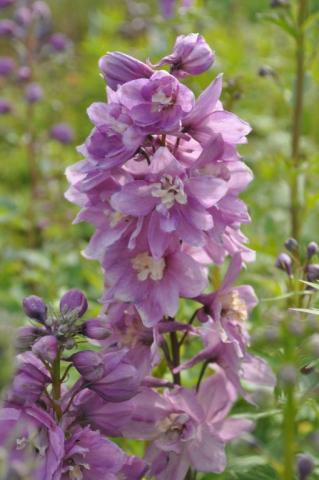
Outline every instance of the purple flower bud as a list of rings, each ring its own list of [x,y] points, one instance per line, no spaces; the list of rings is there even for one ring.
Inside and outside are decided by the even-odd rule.
[[[188,75],[197,75],[203,73],[211,67],[215,60],[215,56],[213,52],[202,36],[198,34],[192,33],[188,35],[182,35],[178,37],[174,46],[172,54],[162,58],[156,66],[161,66],[167,64],[171,65],[171,74],[178,78],[182,78]]]
[[[105,372],[105,368],[103,358],[100,354],[94,351],[88,350],[84,350],[74,354],[71,358],[74,366],[83,377],[87,381],[91,382],[95,382],[99,380],[104,376]]]
[[[15,68],[15,62],[9,57],[0,57],[0,76],[4,77],[8,76],[12,74]]]
[[[47,335],[37,340],[34,344],[32,348],[32,353],[42,360],[52,363],[55,359],[57,355],[58,349],[58,342],[55,336],[51,335]]]
[[[83,316],[88,308],[88,304],[86,296],[79,290],[75,289],[71,289],[64,294],[60,301],[60,311],[62,315],[71,315],[69,314],[75,315],[79,318]]]
[[[73,130],[68,124],[64,123],[61,123],[54,125],[51,130],[50,133],[51,138],[59,142],[64,145],[72,143],[74,139],[74,132]]]
[[[33,17],[37,19],[44,20],[49,20],[51,16],[51,12],[49,7],[48,4],[43,1],[39,0],[36,0],[32,5],[32,9]]]
[[[22,66],[18,69],[17,73],[17,77],[18,81],[23,82],[29,81],[31,77],[31,71],[29,67],[27,66]]]
[[[116,90],[118,86],[135,79],[146,78],[150,78],[154,71],[146,64],[130,56],[120,52],[111,52],[102,57],[99,61],[99,67],[108,85],[112,90]]]
[[[11,113],[12,109],[12,107],[9,101],[5,99],[1,98],[0,99],[0,115],[3,115]]]
[[[15,0],[0,0],[0,9],[1,9],[11,6],[15,3]]]
[[[30,362],[26,362],[19,368],[14,378],[8,394],[8,401],[20,405],[30,405],[37,401],[43,392],[45,386],[50,382],[50,378],[34,364]]]
[[[311,264],[307,266],[306,274],[307,272],[307,280],[311,282],[313,282],[319,279],[319,264]]]
[[[22,27],[27,27],[32,21],[32,14],[31,10],[28,7],[22,6],[15,11],[15,16],[14,16],[16,23]]]
[[[314,241],[313,241],[309,243],[307,247],[307,253],[308,259],[312,258],[314,255],[319,253],[319,248],[318,244]]]
[[[291,252],[295,252],[298,251],[299,247],[299,245],[296,239],[292,238],[288,238],[285,242],[284,244],[287,250]]]
[[[107,327],[106,322],[102,320],[99,318],[93,318],[83,323],[82,328],[82,333],[89,338],[97,340],[103,340],[109,337],[110,335],[110,331]]]
[[[53,49],[57,52],[64,52],[68,47],[70,43],[69,39],[62,33],[53,33],[49,39],[49,43]]]
[[[258,75],[261,77],[271,77],[275,76],[275,72],[274,71],[270,66],[264,65],[258,69]]]
[[[43,98],[43,92],[42,88],[39,84],[34,82],[35,83],[28,84],[25,90],[25,99],[28,103],[33,104],[39,101]]]
[[[301,454],[299,455],[298,456],[297,462],[298,478],[300,480],[306,480],[313,471],[315,466],[314,462],[311,456],[306,454]]]
[[[280,253],[276,260],[275,265],[278,269],[280,269],[284,271],[290,276],[292,273],[292,261],[290,257],[290,256],[283,252],[281,253]]]
[[[0,37],[12,37],[16,35],[18,31],[17,26],[14,21],[7,19],[5,19],[0,21]]]
[[[24,298],[23,303],[23,309],[27,316],[40,322],[40,323],[44,323],[47,318],[47,307],[41,298],[35,295],[34,295]]]
[[[15,341],[15,345],[17,352],[22,353],[26,351],[31,349],[35,341],[39,339],[39,337],[43,332],[38,328],[31,326],[26,326],[19,328],[17,331],[17,336]]]

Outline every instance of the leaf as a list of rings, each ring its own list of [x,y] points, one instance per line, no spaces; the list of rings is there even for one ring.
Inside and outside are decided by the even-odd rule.
[[[270,13],[265,14],[259,15],[259,18],[263,21],[273,24],[277,26],[282,30],[289,34],[291,36],[296,39],[298,34],[296,29],[293,23],[291,23],[286,15],[282,14]]]
[[[253,467],[248,470],[241,472],[233,472],[233,480],[279,480],[279,477],[274,469],[268,465],[256,465],[256,463]]]
[[[299,308],[291,308],[288,310],[296,311],[309,314],[318,315],[319,315],[319,309],[315,309]]]

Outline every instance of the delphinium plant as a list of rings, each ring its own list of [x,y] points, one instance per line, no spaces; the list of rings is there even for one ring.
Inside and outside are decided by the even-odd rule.
[[[61,298],[59,311],[48,307],[37,295],[26,298],[22,307],[33,324],[21,328],[17,335],[18,367],[0,414],[3,478],[83,480],[137,480],[143,478],[163,480],[195,480],[199,472],[220,473],[226,468],[225,445],[255,427],[250,419],[230,416],[230,411],[239,396],[253,403],[253,386],[274,387],[274,377],[266,362],[250,353],[247,324],[250,311],[258,302],[250,285],[235,286],[235,282],[243,264],[254,260],[254,253],[245,245],[246,239],[240,230],[241,225],[250,221],[246,206],[238,197],[252,179],[252,174],[237,152],[237,145],[245,142],[251,126],[232,113],[225,111],[221,102],[222,76],[218,76],[197,99],[182,80],[208,70],[214,62],[214,53],[199,34],[178,37],[172,52],[155,65],[147,64],[120,52],[109,53],[99,60],[100,70],[107,83],[107,103],[95,103],[87,109],[94,128],[79,150],[84,159],[66,170],[70,186],[66,198],[82,207],[75,221],[88,221],[97,228],[83,255],[100,262],[105,278],[101,315],[82,322],[88,303],[81,291],[71,290]],[[111,441],[110,436],[146,442],[144,458],[129,457]],[[185,381],[184,372],[191,369],[191,381]],[[223,277],[221,267],[228,262],[228,267]],[[191,311],[190,318],[185,318],[185,311]]]

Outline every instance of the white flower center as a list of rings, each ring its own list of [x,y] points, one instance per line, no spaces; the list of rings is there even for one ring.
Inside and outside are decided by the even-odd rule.
[[[138,272],[137,277],[139,281],[144,281],[150,276],[151,279],[155,281],[161,280],[163,277],[165,266],[165,261],[162,257],[160,260],[156,260],[152,257],[146,252],[145,252],[138,255],[132,259],[132,263],[133,269]]]
[[[113,131],[120,134],[124,134],[127,129],[128,129],[128,125],[125,123],[115,119],[114,117],[110,116],[109,120]]]
[[[180,178],[174,178],[170,175],[164,175],[160,180],[160,182],[152,184],[152,188],[151,193],[153,197],[160,198],[162,204],[169,210],[174,204],[176,202],[183,205],[187,203],[187,196],[184,190],[183,184]]]
[[[245,302],[240,296],[236,290],[232,290],[232,291],[222,296],[221,300],[222,304],[222,316],[230,319],[230,320],[234,319],[240,322],[245,322],[248,317],[247,307]]]
[[[23,450],[26,446],[28,442],[28,439],[25,437],[21,437],[16,439],[16,449],[19,450]]]
[[[73,465],[69,467],[69,476],[70,480],[83,480],[84,476],[83,475],[83,469],[90,470],[90,466],[87,464],[83,464],[79,465]]]
[[[156,103],[162,105],[162,106],[166,106],[170,104],[172,99],[172,97],[171,96],[167,96],[161,89],[158,89],[152,96],[152,103]]]
[[[112,212],[110,215],[110,227],[112,228],[116,227],[121,220],[126,217],[126,215],[120,212]]]

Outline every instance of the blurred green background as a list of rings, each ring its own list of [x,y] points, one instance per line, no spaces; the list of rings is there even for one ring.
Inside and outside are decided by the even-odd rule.
[[[251,327],[257,351],[275,364],[278,353],[275,331],[282,303],[263,300],[278,296],[284,292],[284,277],[274,269],[274,261],[290,231],[288,182],[291,174],[289,163],[290,135],[295,67],[293,39],[268,20],[273,11],[268,0],[196,0],[191,10],[176,12],[176,16],[168,20],[163,20],[156,0],[71,0],[50,0],[55,29],[68,35],[73,43],[72,52],[50,65],[40,65],[35,74],[45,90],[45,97],[36,109],[32,127],[40,140],[37,158],[39,173],[37,199],[31,198],[28,165],[26,160],[25,137],[28,127],[28,115],[20,92],[13,86],[7,86],[6,94],[14,103],[16,114],[0,118],[0,230],[0,382],[3,386],[10,376],[12,352],[11,344],[16,326],[25,322],[20,306],[23,297],[34,292],[53,304],[66,289],[76,287],[88,292],[92,315],[99,311],[98,299],[102,293],[103,283],[98,264],[81,258],[81,253],[92,231],[88,225],[70,225],[78,209],[66,201],[63,195],[68,186],[64,176],[65,167],[81,159],[74,146],[81,144],[91,129],[85,110],[93,102],[105,99],[105,84],[99,74],[97,63],[99,57],[111,50],[120,50],[142,59],[150,58],[154,62],[170,51],[178,34],[200,32],[215,51],[217,60],[212,70],[188,82],[198,95],[219,72],[224,72],[224,90],[222,98],[226,109],[230,109],[250,123],[254,127],[248,143],[239,149],[256,176],[243,198],[251,211],[252,224],[243,229],[257,253],[257,261],[242,274],[242,281],[253,284],[261,301],[252,318]],[[305,104],[302,132],[303,173],[300,177],[303,192],[304,241],[319,240],[318,210],[319,148],[319,69],[317,41],[318,21],[309,28]],[[251,458],[258,457],[260,445],[264,443],[269,451],[275,451],[281,439],[277,420],[267,417],[258,423],[256,445],[250,445]],[[52,122],[68,121],[75,130],[76,138],[72,145],[62,146],[46,138]],[[300,425],[300,435],[307,440],[319,429],[318,411],[314,414],[308,409]],[[30,221],[37,224],[37,243],[29,245]],[[235,476],[230,469],[223,478],[248,480],[258,478],[245,473],[243,477]],[[10,45],[0,42],[1,54],[10,54]],[[310,7],[315,10],[318,6],[318,1],[314,0]],[[260,75],[261,67],[271,75]],[[30,203],[33,213],[30,219]],[[212,475],[203,478],[216,478]]]

